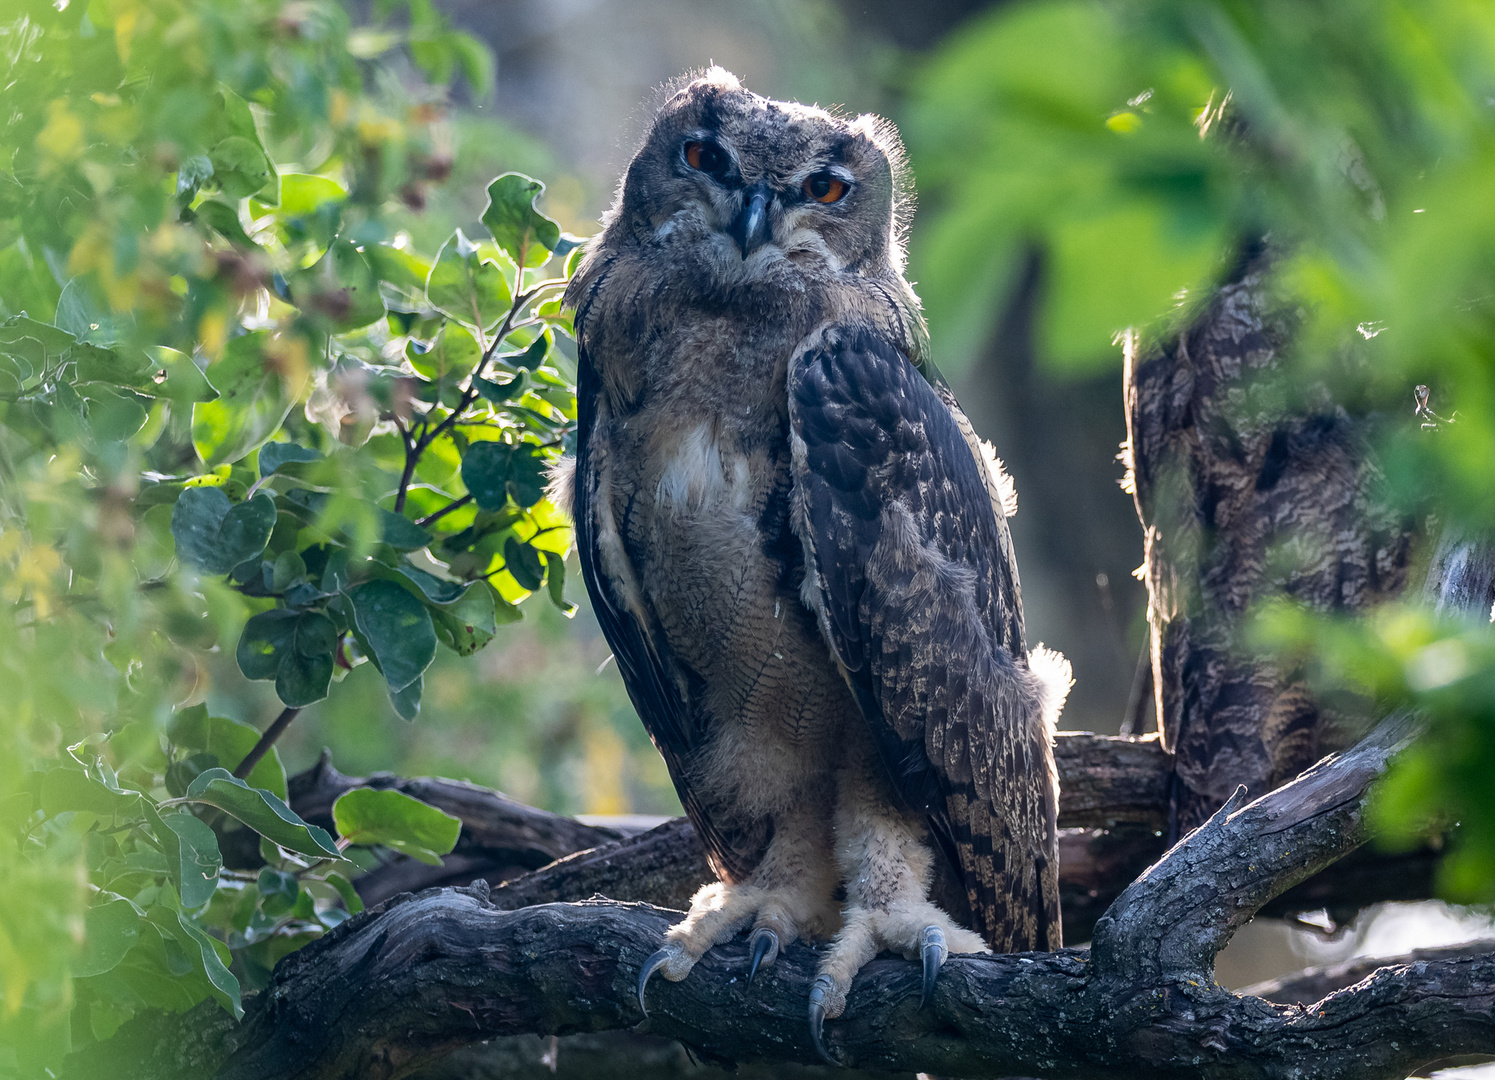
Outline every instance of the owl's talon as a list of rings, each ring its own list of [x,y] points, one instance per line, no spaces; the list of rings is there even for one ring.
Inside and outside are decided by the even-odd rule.
[[[750,938],[753,948],[750,968],[747,978],[747,984],[751,985],[761,964],[766,963],[771,965],[776,958],[780,947],[778,936],[773,930],[760,928],[753,932]]]
[[[640,972],[637,985],[637,993],[639,1006],[645,1017],[649,1017],[645,1003],[645,989],[652,975],[674,955],[677,950],[667,947],[651,954],[645,962]]]
[[[923,975],[920,1009],[926,1008],[932,999],[938,972],[948,956],[948,949],[943,931],[940,927],[932,925],[925,927],[921,933],[921,952]]]
[[[809,1018],[812,1042],[819,1056],[828,1063],[834,1066],[841,1067],[843,1063],[829,1053],[823,1041],[822,1032],[829,997],[833,989],[833,982],[829,976],[821,975],[814,982],[809,999]]]

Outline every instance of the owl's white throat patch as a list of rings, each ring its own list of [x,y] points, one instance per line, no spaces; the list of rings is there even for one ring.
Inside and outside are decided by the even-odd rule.
[[[680,435],[673,447],[666,449],[656,491],[657,503],[676,512],[697,512],[706,508],[743,509],[749,497],[749,469],[747,459],[734,455],[726,464],[711,423],[702,423]]]

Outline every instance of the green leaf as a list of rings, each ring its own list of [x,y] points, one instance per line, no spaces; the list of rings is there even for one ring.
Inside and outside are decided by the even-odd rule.
[[[131,901],[104,891],[100,897],[115,897],[89,908],[85,915],[85,941],[82,955],[72,964],[72,974],[76,977],[87,977],[102,974],[116,967],[139,939],[142,913]]]
[[[469,655],[486,645],[496,633],[496,605],[494,589],[485,581],[472,582],[460,596],[453,601],[431,609],[434,627],[439,641],[459,655]]]
[[[210,157],[200,154],[191,156],[181,161],[178,167],[176,192],[179,197],[184,197],[184,201],[189,201],[203,184],[213,177],[213,168]]]
[[[192,782],[186,797],[221,809],[284,849],[319,858],[338,858],[339,854],[329,834],[320,827],[306,823],[281,800],[268,791],[253,788],[224,769],[209,769]]]
[[[284,465],[294,463],[303,463],[321,460],[323,456],[319,451],[288,442],[279,442],[272,441],[260,446],[258,460],[259,476],[264,477],[274,474]]]
[[[463,458],[461,472],[463,482],[481,509],[491,511],[502,509],[511,495],[518,506],[529,507],[539,502],[544,496],[546,462],[539,449],[531,444],[511,444],[489,441],[472,444]]]
[[[431,542],[432,535],[403,515],[379,508],[377,514],[379,522],[381,542],[399,551],[411,551],[424,547]]]
[[[522,396],[529,383],[522,371],[503,384],[479,377],[474,377],[473,384],[482,398],[494,404],[501,405]]]
[[[505,568],[523,588],[533,591],[539,589],[543,583],[544,569],[539,551],[528,544],[519,541],[512,536],[505,540],[504,548]]]
[[[509,366],[534,372],[541,366],[549,352],[552,342],[551,334],[546,329],[525,349],[513,353],[501,354],[498,359]]]
[[[280,374],[281,366],[268,360],[265,349],[271,344],[267,331],[257,331],[230,339],[207,369],[207,378],[220,395],[214,400],[196,403],[192,413],[192,439],[199,454],[208,466],[238,461],[270,438],[281,426],[300,391],[300,386],[286,386]]]
[[[265,914],[274,916],[287,913],[295,906],[300,890],[298,882],[294,875],[267,866],[259,872],[257,885],[261,898],[261,904]]]
[[[542,551],[547,570],[546,575],[546,584],[552,604],[569,618],[577,611],[577,606],[564,599],[565,564],[564,556],[556,552]]]
[[[174,811],[158,815],[152,808],[149,815],[155,824],[154,832],[166,852],[172,883],[177,889],[183,906],[193,910],[206,903],[217,889],[222,860],[215,833],[202,821],[186,811]]]
[[[169,400],[177,407],[184,408],[190,413],[193,403],[211,401],[220,396],[208,381],[206,376],[189,355],[164,346],[153,346],[147,349],[147,353],[152,362],[154,376],[164,379],[157,387],[156,394]]]
[[[103,382],[118,387],[127,387],[154,395],[160,392],[154,377],[157,370],[147,355],[131,350],[121,351],[80,342],[67,349],[66,358],[74,364],[76,383]]]
[[[507,173],[495,179],[488,187],[489,203],[481,219],[499,245],[521,266],[538,266],[543,264],[560,241],[560,226],[534,208],[534,201],[545,190],[542,183],[520,173]]]
[[[270,162],[256,140],[239,135],[234,135],[222,140],[213,147],[209,154],[214,176],[224,193],[234,199],[246,198],[259,192],[270,180],[273,170]]]
[[[350,914],[357,914],[364,909],[363,901],[350,881],[341,874],[329,873],[326,878],[327,883],[333,886],[338,892]]]
[[[306,313],[324,319],[337,329],[346,331],[364,327],[385,317],[386,309],[379,291],[379,280],[368,260],[354,245],[343,239],[336,239],[317,263],[290,276],[289,282],[293,301]]]
[[[391,691],[402,691],[421,676],[434,657],[436,638],[430,615],[423,604],[402,587],[390,581],[375,580],[359,585],[348,592],[357,628],[369,645]]]
[[[331,179],[316,175],[300,173],[280,173],[280,214],[285,217],[303,217],[314,213],[324,205],[345,201],[348,196],[347,190]]]
[[[210,574],[226,574],[241,563],[259,555],[264,549],[274,528],[277,514],[273,498],[263,492],[234,506],[220,487],[190,487],[182,492],[172,512],[171,527],[178,555],[184,563]]]
[[[87,403],[88,428],[96,443],[123,442],[130,438],[144,426],[148,415],[145,405],[149,400],[129,390],[118,390],[96,383],[78,387],[79,396]]]
[[[392,568],[403,577],[416,585],[429,601],[435,604],[450,604],[464,594],[464,583],[445,580],[414,566],[403,560]]]
[[[481,258],[477,248],[459,229],[441,248],[426,283],[427,298],[430,304],[453,319],[474,330],[485,329],[503,317],[509,309],[512,298],[507,280],[498,265]]]
[[[243,675],[254,680],[275,679],[276,694],[286,706],[300,708],[327,697],[334,668],[338,633],[331,619],[321,612],[277,609],[255,615],[245,623],[236,652],[236,658]]]
[[[455,846],[461,831],[461,820],[433,806],[398,791],[356,788],[342,794],[333,804],[333,820],[341,838],[351,844],[366,846],[383,845],[432,865],[442,865],[439,856],[449,853]]]
[[[108,785],[74,767],[62,767],[41,773],[37,788],[39,808],[48,816],[69,811],[86,811],[102,815],[139,816],[145,801],[139,793]]]
[[[423,687],[423,677],[415,680],[402,690],[389,692],[389,697],[396,714],[404,720],[412,722],[419,716]]]
[[[459,381],[473,371],[483,353],[471,332],[459,322],[446,322],[435,340],[426,347],[413,338],[406,347],[406,356],[416,373],[434,382]]]
[[[260,732],[252,726],[227,718],[209,716],[205,704],[178,711],[168,727],[167,736],[176,747],[211,754],[215,764],[233,771],[259,742]],[[273,745],[244,779],[250,786],[269,790],[282,799],[287,798],[286,775],[277,750]]]
[[[87,278],[74,277],[65,284],[58,299],[56,321],[59,328],[73,335],[79,340],[102,346],[111,346],[128,336],[127,331],[132,320],[129,315],[112,312],[107,303]]]
[[[200,204],[194,212],[196,216],[225,238],[242,247],[251,249],[258,246],[244,229],[236,209],[220,202],[210,199]]]
[[[210,937],[186,914],[179,911],[176,918],[182,930],[197,950],[196,960],[213,988],[214,996],[237,1019],[242,1019],[241,993],[239,981],[230,971],[219,949],[227,953],[227,947]]]

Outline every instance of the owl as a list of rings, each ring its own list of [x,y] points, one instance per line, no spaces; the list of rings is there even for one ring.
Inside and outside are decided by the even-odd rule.
[[[669,95],[628,167],[602,229],[568,288],[579,348],[577,452],[571,470],[556,476],[554,499],[571,507],[585,585],[634,705],[661,755],[719,881],[704,887],[639,974],[640,1007],[651,975],[682,981],[708,949],[748,933],[751,978],[796,939],[830,939],[807,997],[811,1036],[824,1056],[823,1021],[841,1015],[854,974],[882,950],[921,962],[926,1003],[947,954],[1055,949],[1060,943],[1052,728],[1071,680],[1062,656],[1025,645],[1019,585],[1007,520],[1015,502],[1006,478],[931,365],[919,301],[903,275],[909,195],[902,150],[891,124],[758,97],[716,67]]]

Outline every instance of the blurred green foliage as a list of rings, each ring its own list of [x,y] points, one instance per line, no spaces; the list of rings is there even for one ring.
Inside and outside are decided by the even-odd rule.
[[[1389,499],[1411,515],[1435,515],[1437,526],[1489,537],[1495,519],[1495,7],[1482,0],[1155,0],[1108,4],[1064,1],[1004,5],[963,28],[919,73],[904,127],[926,209],[914,263],[941,355],[971,353],[987,338],[1015,269],[1034,252],[1041,262],[1038,352],[1056,370],[1082,372],[1115,361],[1117,335],[1135,329],[1145,345],[1181,324],[1259,237],[1270,240],[1280,291],[1304,315],[1287,368],[1288,380],[1335,380],[1343,401],[1400,414],[1381,446]],[[1378,806],[1382,827],[1402,837],[1457,820],[1455,851],[1441,879],[1449,897],[1495,900],[1495,651],[1487,611],[1451,623],[1401,605],[1362,624],[1342,625],[1274,609],[1253,646],[1277,649],[1313,673],[1322,691],[1372,694],[1383,709],[1415,703],[1431,718],[1428,735],[1392,774]],[[1436,414],[1413,418],[1414,387],[1430,387]]]
[[[141,1008],[182,1009],[210,997],[235,1014],[277,960],[359,909],[350,881],[371,847],[436,861],[456,840],[454,820],[411,798],[355,793],[333,808],[338,839],[289,810],[281,756],[222,701],[259,679],[285,718],[328,698],[349,675],[390,714],[415,719],[438,652],[457,662],[489,644],[533,591],[562,612],[569,523],[543,496],[544,469],[566,443],[575,414],[570,324],[557,299],[578,243],[535,206],[539,182],[508,172],[471,195],[439,194],[454,168],[445,87],[458,76],[483,95],[493,76],[487,50],[449,27],[427,0],[375,4],[365,26],[336,3],[271,0],[5,0],[0,12],[0,478],[0,670],[8,683],[0,746],[0,1075],[33,1075],[79,1043],[105,1038]]]

